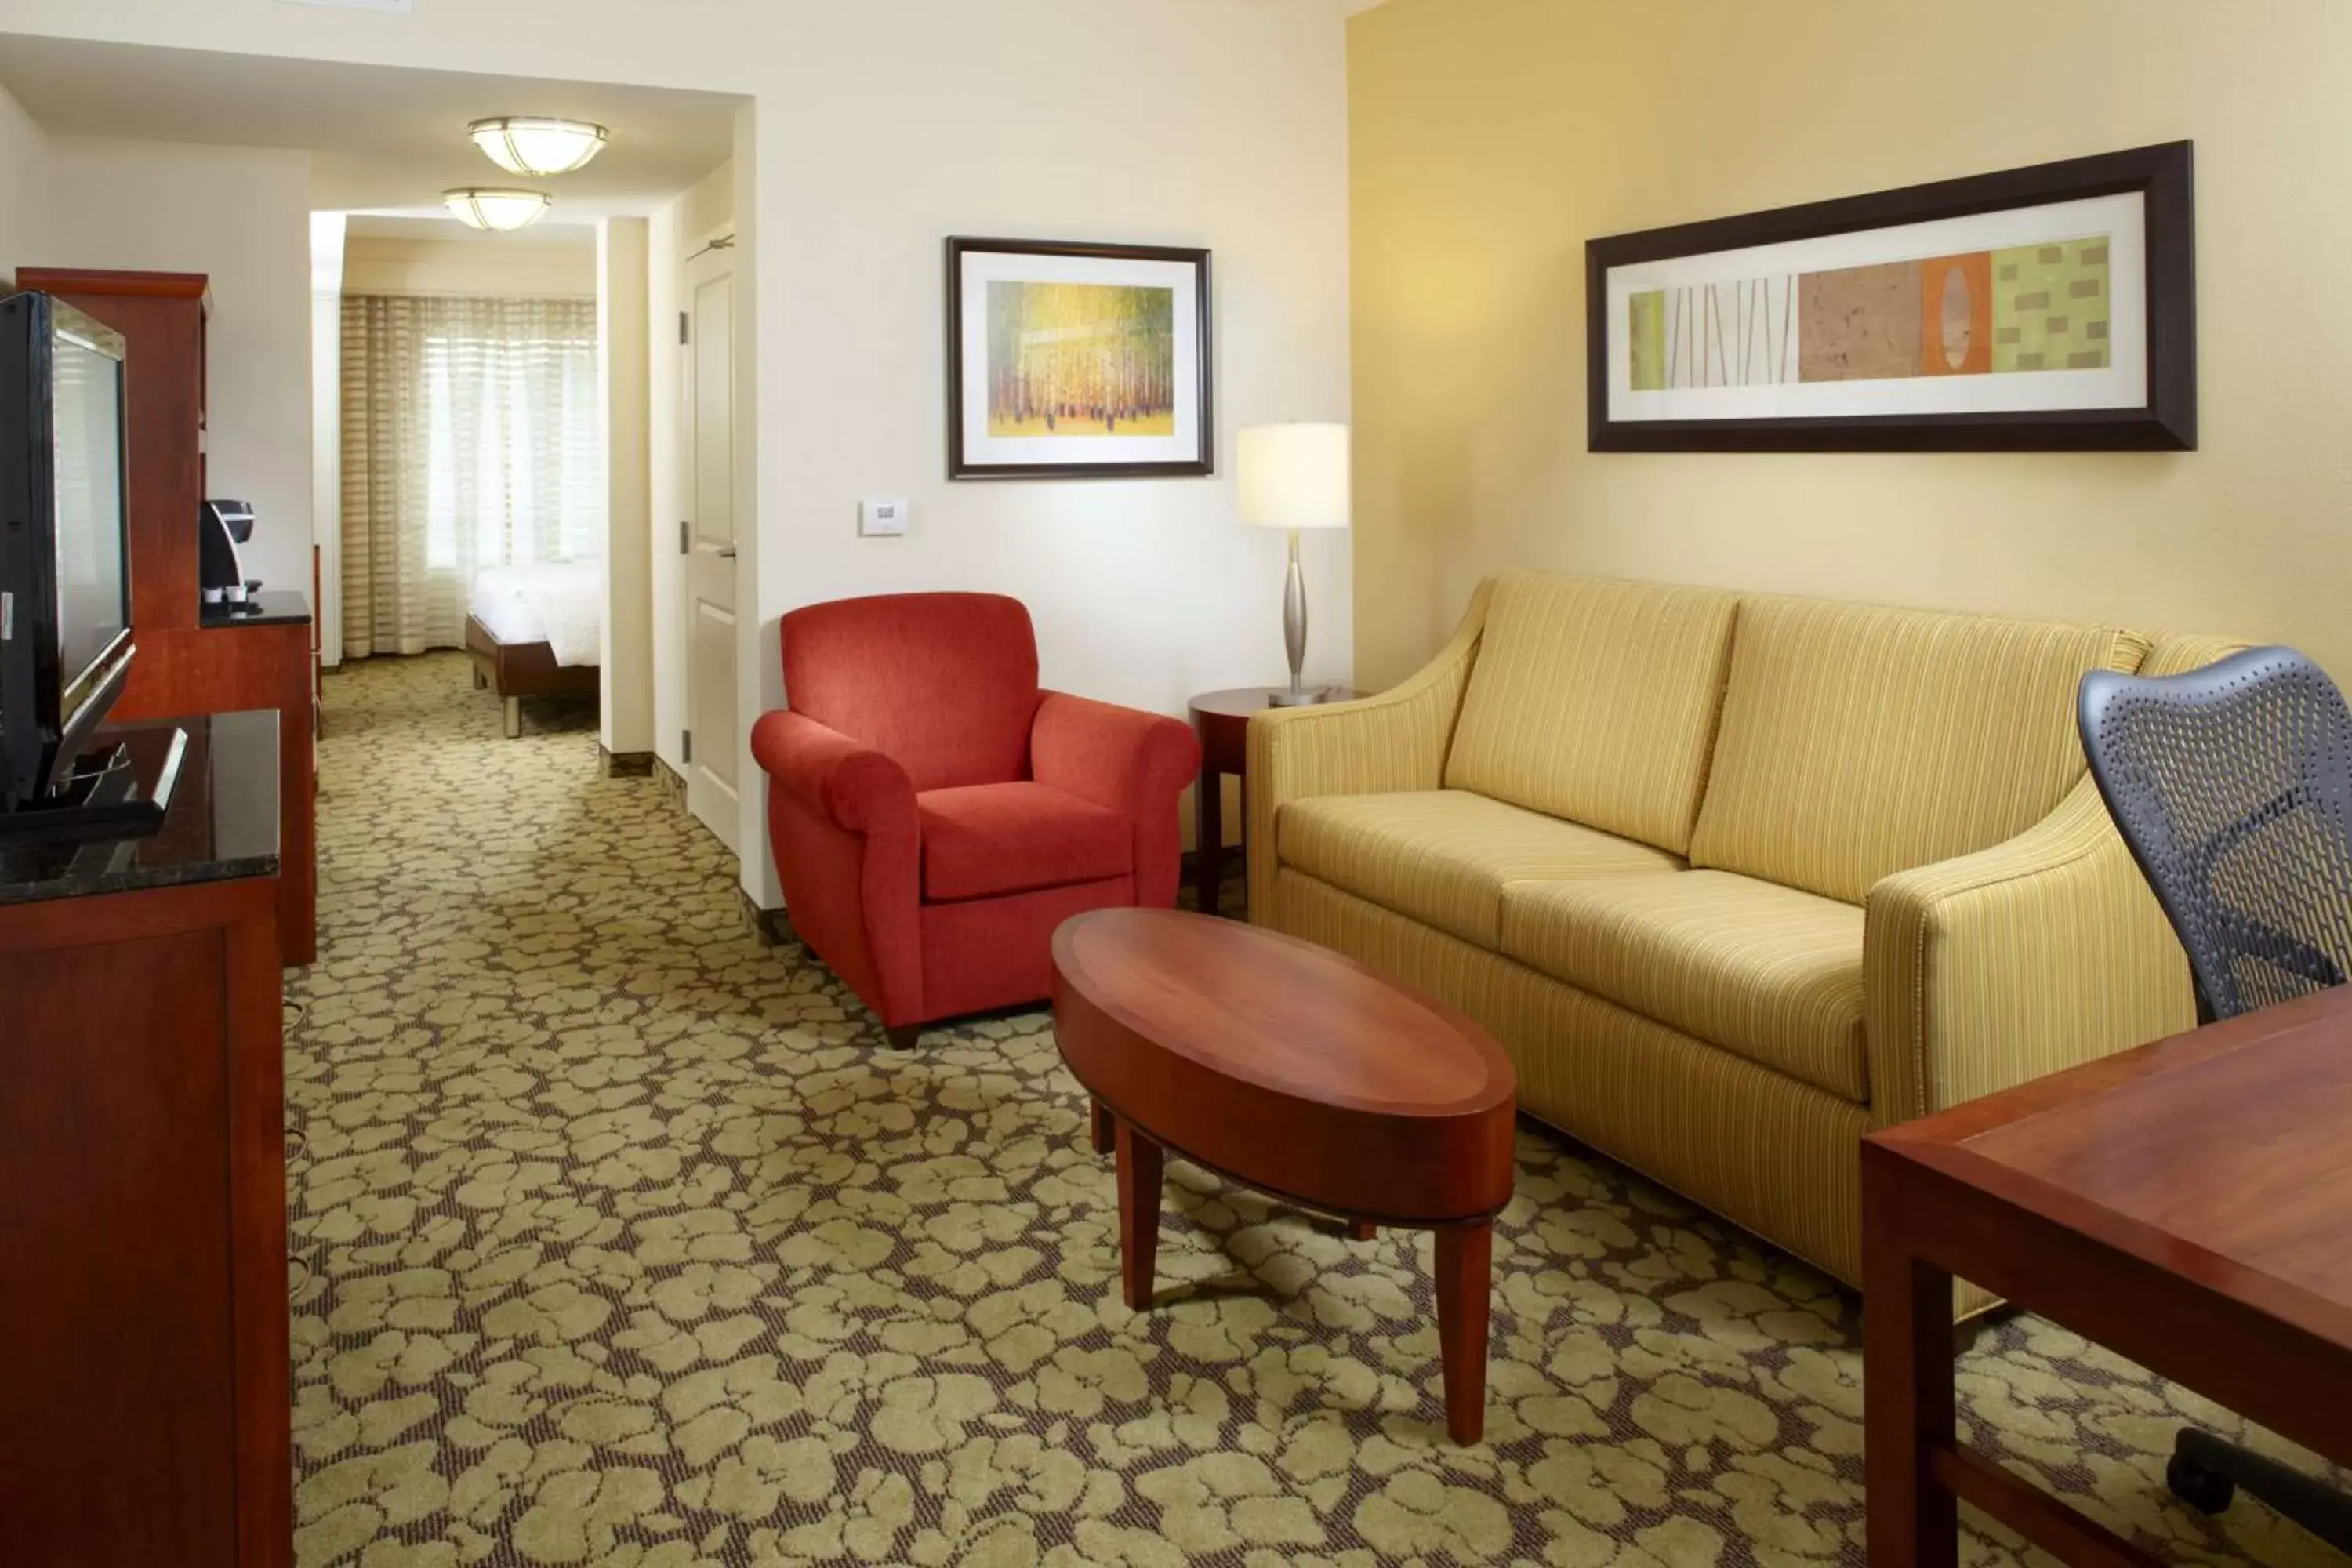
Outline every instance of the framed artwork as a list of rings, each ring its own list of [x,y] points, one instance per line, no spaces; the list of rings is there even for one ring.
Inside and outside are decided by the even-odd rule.
[[[2185,142],[1594,240],[1587,245],[1589,448],[1597,451],[2193,449],[2197,443],[2191,143]]]
[[[1130,478],[1208,475],[1213,471],[1211,257],[1205,249],[952,237],[947,241],[950,479]]]

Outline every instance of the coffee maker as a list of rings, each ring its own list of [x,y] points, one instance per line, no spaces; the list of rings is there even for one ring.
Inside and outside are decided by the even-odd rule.
[[[239,500],[210,500],[201,502],[199,522],[200,614],[205,618],[225,618],[254,613],[257,607],[250,601],[262,583],[244,576],[237,546],[250,539],[255,517],[249,504]]]

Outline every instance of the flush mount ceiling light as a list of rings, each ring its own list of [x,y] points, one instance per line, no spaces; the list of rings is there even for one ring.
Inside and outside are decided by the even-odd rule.
[[[555,118],[529,116],[502,116],[473,121],[468,128],[470,137],[486,155],[509,173],[533,176],[549,176],[573,172],[592,161],[604,148],[610,137],[604,127],[589,122]]]
[[[507,233],[525,227],[541,218],[551,205],[551,198],[541,192],[499,188],[470,187],[445,191],[443,200],[453,216],[476,229]]]

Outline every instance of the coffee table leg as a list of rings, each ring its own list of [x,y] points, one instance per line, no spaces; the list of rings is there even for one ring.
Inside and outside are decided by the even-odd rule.
[[[1092,1147],[1097,1155],[1113,1153],[1116,1146],[1116,1128],[1114,1114],[1097,1100],[1090,1102],[1090,1121]]]
[[[1116,1124],[1117,1176],[1124,1294],[1128,1306],[1139,1312],[1152,1305],[1163,1166],[1163,1148],[1122,1118]]]
[[[1378,1226],[1374,1222],[1358,1220],[1349,1222],[1349,1232],[1351,1238],[1360,1241],[1370,1241],[1378,1238]]]
[[[1483,1433],[1491,1284],[1491,1223],[1483,1222],[1473,1226],[1444,1227],[1435,1231],[1435,1284],[1448,1431],[1454,1443],[1467,1447],[1479,1443]]]

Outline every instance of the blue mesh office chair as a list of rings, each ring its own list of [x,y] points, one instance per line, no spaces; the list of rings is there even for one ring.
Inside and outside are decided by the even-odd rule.
[[[2352,712],[2326,674],[2295,650],[2275,647],[2248,650],[2187,675],[2147,679],[2095,671],[2081,682],[2078,716],[2084,748],[2108,809],[2179,938],[2190,961],[2201,1022],[2223,1019],[2345,983],[2352,968]],[[2335,1546],[2352,1552],[2352,1497],[2199,1429],[2179,1432],[2167,1478],[2175,1495],[2208,1514],[2226,1510],[2240,1485]]]

